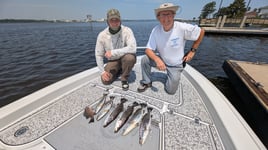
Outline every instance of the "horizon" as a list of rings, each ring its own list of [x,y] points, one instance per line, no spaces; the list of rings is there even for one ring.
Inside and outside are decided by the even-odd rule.
[[[75,2],[71,0],[59,1],[48,0],[44,1],[36,0],[24,0],[23,2],[19,0],[0,0],[0,19],[23,19],[46,20],[81,20],[86,19],[87,15],[92,15],[92,20],[105,19],[107,10],[114,8],[118,9],[120,12],[123,20],[149,20],[156,19],[154,13],[154,9],[166,1],[160,0],[156,1],[152,0],[128,0],[122,1],[116,0],[112,2],[108,0],[99,1],[87,0],[79,0],[75,1]],[[201,13],[201,11],[206,4],[213,1],[209,0],[196,1],[192,0],[180,0],[180,2],[173,0],[168,2],[170,2],[176,5],[179,5],[180,7],[175,17],[187,20],[190,20],[194,18],[198,18]],[[260,0],[245,0],[245,5],[251,7],[251,9],[263,7],[268,5],[268,1]],[[228,7],[235,0],[215,0],[216,4],[216,12],[220,7]]]

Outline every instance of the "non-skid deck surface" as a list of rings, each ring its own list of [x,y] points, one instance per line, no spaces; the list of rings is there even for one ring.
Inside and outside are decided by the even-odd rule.
[[[130,87],[129,91],[123,91],[119,80],[108,86],[102,85],[99,78],[93,79],[81,87],[59,98],[59,100],[45,108],[41,111],[22,120],[18,123],[0,132],[0,139],[5,143],[9,145],[18,145],[28,143],[44,135],[46,141],[58,150],[75,149],[92,149],[96,150],[109,149],[114,149],[118,150],[123,149],[164,149],[168,150],[179,149],[224,149],[217,131],[204,103],[200,95],[185,75],[182,75],[180,88],[175,95],[169,95],[164,92],[164,87],[163,83],[165,80],[163,73],[155,70],[154,77],[153,87],[142,93],[137,93],[136,90],[141,79],[141,72],[139,67],[135,66],[130,78]],[[153,124],[148,137],[144,145],[139,145],[138,140],[139,133],[137,128],[132,132],[124,137],[121,134],[125,126],[116,135],[113,131],[115,121],[106,128],[101,127],[105,118],[99,121],[89,124],[87,120],[83,117],[83,111],[85,107],[89,105],[93,106],[102,96],[105,89],[109,89],[109,93],[116,95],[115,103],[118,103],[121,97],[126,97],[129,101],[125,103],[125,107],[133,102],[145,102],[150,106],[154,108],[152,112],[153,118]],[[28,127],[29,130],[24,134],[14,138],[14,134],[20,127]]]

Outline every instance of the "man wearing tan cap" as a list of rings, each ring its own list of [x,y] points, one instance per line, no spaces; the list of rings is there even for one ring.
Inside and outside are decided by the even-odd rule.
[[[132,30],[128,27],[121,25],[121,17],[119,11],[116,9],[110,9],[107,13],[107,21],[108,27],[98,34],[95,50],[95,55],[97,64],[99,69],[101,73],[101,79],[104,85],[111,84],[115,80],[116,80],[119,74],[122,73],[121,75],[122,89],[127,91],[129,87],[128,80],[129,75],[133,67],[136,62],[136,41]],[[104,68],[104,57],[108,62]]]
[[[145,52],[147,54],[141,59],[142,77],[141,83],[137,90],[139,92],[144,92],[148,88],[152,86],[151,71],[151,67],[155,67],[161,71],[166,71],[167,77],[165,84],[165,91],[169,94],[175,94],[178,88],[180,80],[180,75],[183,70],[184,64],[189,61],[194,57],[196,51],[204,36],[205,30],[195,25],[174,21],[175,14],[179,7],[171,3],[165,3],[161,4],[159,8],[155,9],[155,14],[160,24],[153,28],[148,41]],[[185,43],[188,40],[194,41],[192,46],[188,53],[184,54]]]

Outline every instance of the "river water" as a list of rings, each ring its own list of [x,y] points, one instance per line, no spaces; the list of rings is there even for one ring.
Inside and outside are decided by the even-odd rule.
[[[98,33],[106,27],[106,22],[97,22],[93,23],[0,23],[0,107],[10,103],[20,98],[62,79],[77,73],[96,66],[94,54],[95,43]],[[206,35],[203,40],[194,58],[189,64],[199,71],[217,86],[234,105],[243,113],[243,108],[238,105],[239,98],[233,89],[227,77],[222,68],[224,60],[229,59],[258,62],[268,62],[268,37],[250,36],[234,36],[212,35]],[[137,41],[137,46],[145,46],[152,28],[159,23],[156,21],[127,21],[122,23],[132,28]],[[192,42],[186,42],[186,51],[191,48]],[[143,50],[138,50],[138,55],[144,54]]]

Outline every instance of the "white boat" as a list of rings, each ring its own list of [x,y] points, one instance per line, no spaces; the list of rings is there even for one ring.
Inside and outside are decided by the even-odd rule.
[[[115,81],[112,85],[106,86],[102,85],[100,79],[97,67],[82,72],[62,80],[5,106],[0,109],[0,150],[20,150],[24,149],[33,150],[79,150],[110,150],[114,149],[119,150],[149,150],[174,150],[187,149],[210,150],[262,150],[266,148],[250,127],[226,98],[212,83],[190,65],[186,65],[185,69],[182,74],[180,87],[175,95],[169,95],[164,92],[163,83],[164,78],[163,73],[155,70],[153,74],[154,78],[153,87],[142,93],[136,92],[141,77],[140,62],[141,56],[139,56],[130,77],[130,88],[127,92],[122,90],[120,80]],[[83,115],[85,107],[89,105],[94,108],[97,103],[102,97],[104,92],[107,92],[111,95],[115,96],[114,103],[118,103],[122,96],[128,100],[125,104],[125,107],[135,101],[140,103],[145,102],[149,106],[153,108],[152,113],[152,125],[148,137],[143,145],[139,145],[139,134],[138,127],[125,136],[121,136],[125,126],[117,133],[114,133],[113,129],[115,125],[115,121],[105,128],[102,126],[105,119],[91,123]]]

